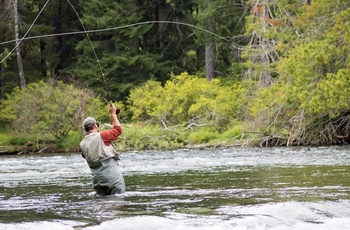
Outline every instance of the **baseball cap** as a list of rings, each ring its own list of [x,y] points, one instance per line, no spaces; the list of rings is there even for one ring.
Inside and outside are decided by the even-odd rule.
[[[93,125],[97,123],[97,122],[94,118],[90,117],[87,117],[83,122],[83,128],[85,128],[87,126]]]

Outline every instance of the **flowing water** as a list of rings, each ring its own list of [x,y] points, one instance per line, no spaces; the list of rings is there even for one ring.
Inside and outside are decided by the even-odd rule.
[[[342,147],[292,148],[240,148],[193,150],[130,152],[122,153],[122,167],[127,187],[126,194],[106,197],[97,197],[92,189],[90,171],[83,158],[78,154],[41,155],[0,156],[0,229],[42,230],[81,229],[87,230],[102,229],[106,230],[113,229],[167,230],[184,229],[213,230],[220,229],[350,229],[350,147]]]

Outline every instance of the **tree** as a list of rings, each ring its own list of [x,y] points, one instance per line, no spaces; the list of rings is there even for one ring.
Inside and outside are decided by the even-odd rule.
[[[150,52],[161,53],[161,60],[167,68],[165,73],[155,77],[163,83],[169,79],[169,73],[180,74],[183,72],[187,72],[194,74],[203,69],[204,61],[204,51],[202,48],[202,44],[198,44],[196,40],[196,30],[190,25],[197,26],[197,20],[194,15],[198,12],[198,2],[195,0],[166,0],[167,7],[163,7],[163,13],[156,15],[155,19],[160,19],[162,18],[173,23],[163,23],[164,25],[161,37],[162,41],[156,46],[152,46],[152,37],[147,38],[150,48]],[[162,16],[166,9],[166,17]]]
[[[345,20],[350,15],[349,2],[347,7],[343,4],[337,4],[333,1],[334,10],[339,12],[331,17],[329,7],[330,2],[313,0],[311,6],[306,4],[304,10],[299,9],[300,14],[294,21],[298,26],[299,33],[304,32],[308,34],[320,33],[320,29],[324,32],[316,39],[311,40],[303,34],[299,34],[300,40],[295,41],[296,46],[283,56],[277,64],[276,69],[278,76],[273,85],[268,88],[259,89],[256,93],[257,97],[252,102],[252,114],[259,123],[257,126],[263,131],[281,137],[280,144],[303,145],[317,144],[318,145],[350,143],[348,134],[349,118],[349,85],[350,81],[348,67],[349,49],[348,38],[350,29]],[[320,18],[327,18],[328,26],[324,25],[317,27],[315,22],[320,22]],[[308,19],[308,22],[302,22],[301,18]]]
[[[281,14],[284,14],[277,1],[263,0],[264,1],[254,1],[251,5],[250,15],[247,18],[247,29],[246,34],[249,38],[250,42],[245,48],[243,56],[246,60],[246,78],[253,79],[258,82],[258,87],[268,87],[272,85],[273,77],[277,74],[273,66],[279,61],[280,55],[278,48],[282,40],[278,34],[280,27],[285,28],[285,22],[281,20]]]
[[[262,87],[268,87],[272,85],[274,81],[278,79],[278,73],[276,69],[277,63],[295,47],[302,44],[306,44],[324,37],[326,31],[334,22],[333,15],[338,13],[345,9],[349,6],[349,2],[332,0],[331,1],[317,0],[312,1],[298,0],[283,0],[279,1],[261,0],[250,1],[250,14],[246,18],[246,36],[249,41],[248,45],[244,48],[243,57],[245,61],[246,74],[245,78],[257,82],[257,88]]]
[[[147,42],[145,45],[144,37],[153,25],[145,25],[132,27],[100,33],[95,33],[90,35],[92,46],[87,38],[79,42],[76,47],[78,53],[76,65],[72,66],[70,72],[77,76],[90,86],[96,87],[96,91],[107,98],[107,92],[103,82],[103,78],[99,69],[99,65],[101,66],[110,92],[111,99],[121,98],[125,100],[129,91],[133,86],[141,83],[153,76],[161,69],[158,63],[160,55],[148,52]],[[142,21],[146,7],[139,5],[137,1],[132,0],[128,0],[116,2],[111,0],[102,2],[94,0],[87,2],[83,2],[82,9],[82,20],[86,28],[90,30],[95,29],[101,29],[128,25]],[[94,53],[95,51],[97,55],[97,61]],[[129,12],[139,12],[132,14]]]
[[[205,54],[204,58],[205,60],[205,71],[206,79],[210,81],[217,76],[223,75],[229,69],[239,56],[234,57],[232,48],[234,44],[229,42],[233,41],[233,38],[241,33],[244,26],[243,19],[246,12],[244,11],[245,3],[237,0],[222,0],[218,1],[202,0],[198,0],[199,9],[196,15],[198,21],[198,25],[206,29],[210,33],[197,32],[197,42],[204,46]],[[211,33],[217,34],[226,39],[224,40],[212,35]]]
[[[17,60],[17,64],[20,82],[20,86],[23,90],[26,86],[26,83],[24,75],[23,65],[21,52],[19,28],[20,24],[20,18],[18,10],[19,6],[20,3],[21,5],[21,1],[19,4],[18,0],[7,0],[5,1],[1,1],[0,4],[3,6],[1,7],[3,11],[0,16],[0,18],[5,19],[5,21],[8,16],[10,18],[13,24],[14,30],[14,34],[16,45],[15,47]]]
[[[2,70],[1,74],[3,95],[10,92],[14,87],[37,81],[47,77],[52,77],[57,74],[72,63],[74,58],[74,48],[77,36],[68,36],[64,37],[60,36],[54,37],[51,36],[38,38],[22,40],[19,47],[22,51],[17,50],[17,54],[21,54],[21,59],[18,59],[25,70],[25,80],[21,81],[14,81],[13,75],[18,73],[22,76],[21,71],[18,71],[21,67],[16,67],[15,59],[10,54],[2,65]],[[29,30],[28,25],[37,19],[27,35],[27,38],[33,36],[40,36],[48,34],[72,31],[77,30],[75,24],[78,20],[70,6],[66,1],[53,0],[43,9],[43,0],[34,0],[32,1],[19,2],[19,14],[28,22],[22,24],[23,30]],[[1,14],[0,29],[1,29],[0,36],[1,41],[6,43],[0,45],[0,52],[7,55],[16,45],[16,41],[18,45],[20,34],[14,43],[5,41],[13,40],[13,36],[9,33],[15,33],[15,27],[9,27],[12,15],[12,5],[13,1],[3,0],[0,3]],[[53,23],[55,17],[64,25],[61,27],[54,27],[58,24]],[[56,17],[58,9],[61,9],[67,13]],[[62,49],[58,49],[56,45],[60,37]],[[59,2],[64,5],[61,7],[56,7]],[[63,80],[66,75],[61,76]],[[21,27],[17,28],[19,32]],[[43,11],[39,14],[42,9]]]
[[[16,52],[18,68],[19,75],[20,81],[20,85],[23,90],[26,86],[26,82],[25,80],[24,73],[22,59],[20,46],[19,31],[19,23],[18,4],[18,0],[13,0],[13,15],[15,31],[16,48]]]
[[[214,58],[214,41],[212,37],[210,35],[209,37],[205,44],[205,61],[206,77],[207,81],[211,81],[215,76],[214,71],[215,71]],[[210,14],[207,18],[207,23],[206,21],[207,26],[207,30],[210,32],[214,32],[213,18]],[[210,9],[212,6],[212,4],[210,0],[206,0],[205,3],[206,7]]]

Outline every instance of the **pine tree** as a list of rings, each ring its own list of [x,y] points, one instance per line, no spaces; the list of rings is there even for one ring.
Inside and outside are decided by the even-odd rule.
[[[244,10],[245,6],[243,1],[227,0],[214,1],[206,0],[198,0],[199,7],[197,17],[198,25],[207,30],[209,33],[197,32],[197,42],[204,46],[205,54],[205,67],[206,77],[208,81],[217,76],[223,76],[232,65],[236,62],[240,55],[233,56],[237,48],[231,48],[235,46],[232,42],[236,40],[234,38],[238,36],[242,32],[242,28],[244,28],[244,17],[246,13]],[[216,34],[226,39],[221,39],[217,36],[213,36],[211,33]]]

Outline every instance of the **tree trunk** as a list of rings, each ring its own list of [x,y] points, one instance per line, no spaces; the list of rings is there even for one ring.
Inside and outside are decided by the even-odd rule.
[[[62,56],[63,38],[62,36],[57,36],[55,39],[53,46],[53,53],[57,54],[58,59],[59,57],[58,61],[53,68],[53,70],[50,69],[51,72],[52,70],[54,75],[57,75],[59,70],[61,69],[62,65],[63,62],[66,57]],[[57,4],[55,13],[53,15],[52,13],[52,18],[54,29],[54,33],[57,34],[61,33],[62,31],[62,20],[63,22],[62,15],[62,1],[60,0],[58,0],[56,4]]]
[[[21,89],[25,89],[26,88],[26,84],[24,74],[22,59],[21,54],[20,46],[19,41],[20,41],[19,36],[19,23],[18,4],[18,0],[14,0],[13,2],[14,18],[15,33],[16,47],[16,51],[18,68],[20,80],[20,85]]]
[[[214,42],[212,37],[210,36],[207,41],[205,45],[205,59],[206,77],[207,81],[211,81],[215,76],[215,71],[214,52]],[[207,19],[208,31],[213,32],[213,21],[210,17]],[[206,4],[208,10],[209,9],[211,8],[211,0],[206,0]]]
[[[157,14],[158,16],[158,20],[161,21],[165,21],[167,20],[168,12],[169,11],[168,6],[166,2],[166,0],[158,0],[157,8],[158,10]],[[158,37],[159,47],[163,47],[164,45],[163,38],[163,34],[166,28],[167,23],[159,23],[158,26]]]
[[[205,59],[206,77],[207,81],[211,81],[215,76],[214,57],[213,49],[214,45],[214,43],[211,39],[205,46]]]
[[[261,70],[260,77],[261,82],[263,87],[269,87],[272,83],[271,72],[270,74],[269,67],[270,62],[269,57],[269,52],[271,45],[269,39],[266,38],[262,36],[261,40],[260,41],[260,47],[262,48],[261,61],[261,65],[262,63],[265,67],[265,68]],[[261,23],[263,31],[266,32],[268,31],[268,26],[269,26],[265,19],[267,17],[268,19],[269,15],[268,8],[269,0],[264,0],[263,3],[264,4],[262,8],[263,10],[261,19]]]
[[[274,44],[265,34],[268,34],[270,26],[269,22],[271,21],[270,19],[269,0],[256,0],[256,3],[251,12],[250,12],[254,18],[254,20],[259,20],[260,28],[257,28],[252,34],[253,38],[251,40],[250,46],[254,47],[249,55],[249,59],[252,64],[248,69],[247,74],[253,72],[255,76],[259,79],[258,87],[269,87],[272,83],[271,63],[275,62],[274,58],[276,55]],[[258,23],[255,24],[258,25]]]
[[[263,87],[267,87],[271,86],[272,82],[271,72],[269,70],[270,61],[269,58],[269,48],[271,47],[269,43],[271,42],[268,39],[264,38],[262,38],[261,42],[260,40],[260,45],[262,48],[263,53],[261,56],[261,63],[265,68],[261,70],[260,75],[261,86]]]
[[[141,44],[140,46],[140,38],[137,36],[133,36],[135,37],[131,39],[131,46],[135,55],[139,54]],[[138,0],[134,0],[133,4],[134,4],[136,9],[139,9],[140,7]]]
[[[42,75],[45,79],[47,76],[47,61],[45,51],[46,53],[46,43],[42,37],[40,40],[40,66]],[[39,9],[43,9],[42,8],[44,5],[42,3],[38,3]]]
[[[5,95],[5,80],[3,76],[3,75],[5,72],[5,68],[3,64],[1,62],[0,64],[0,82],[1,80],[0,85],[1,90],[0,95],[0,99],[3,99]]]
[[[41,66],[41,70],[42,76],[46,78],[47,76],[46,60],[45,55],[46,45],[43,39],[40,39],[40,52],[41,56],[40,58]]]

